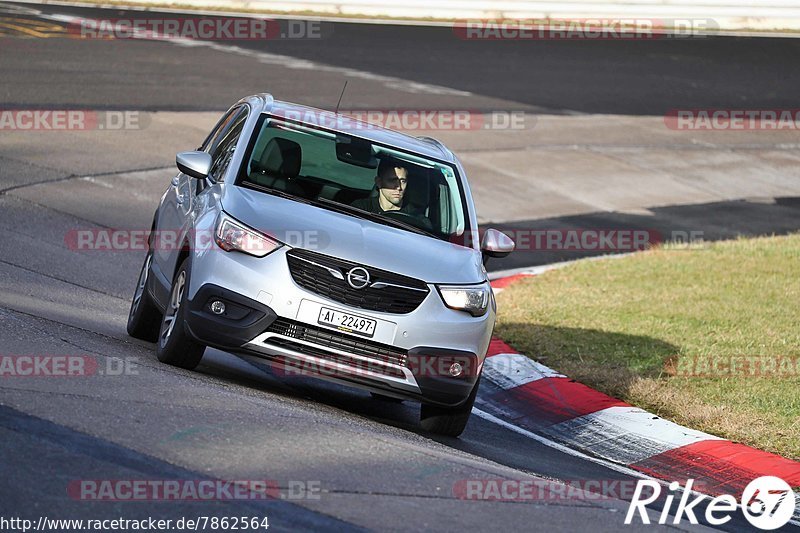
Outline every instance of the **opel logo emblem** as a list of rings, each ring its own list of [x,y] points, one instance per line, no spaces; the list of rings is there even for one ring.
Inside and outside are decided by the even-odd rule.
[[[370,277],[368,271],[361,267],[355,267],[347,272],[346,279],[350,286],[355,289],[362,289],[368,286],[370,281]]]

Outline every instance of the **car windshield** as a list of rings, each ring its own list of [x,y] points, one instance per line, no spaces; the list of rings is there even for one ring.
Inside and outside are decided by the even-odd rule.
[[[456,169],[451,165],[352,136],[319,128],[294,123],[263,115],[250,142],[236,184],[283,196],[289,196],[315,205],[449,241],[463,235],[467,229],[467,217]]]

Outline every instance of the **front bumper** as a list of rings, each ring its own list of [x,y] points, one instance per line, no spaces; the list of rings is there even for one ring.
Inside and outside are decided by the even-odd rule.
[[[204,284],[189,303],[189,311],[185,326],[190,335],[204,344],[225,349],[231,349],[241,346],[267,328],[277,317],[274,311],[266,305],[214,284]],[[211,305],[215,301],[222,301],[225,306],[225,312],[219,315],[212,312]]]
[[[279,316],[270,306],[214,284],[205,284],[198,289],[188,304],[189,310],[185,326],[191,337],[205,344],[269,362],[277,373],[285,377],[313,377],[350,385],[392,396],[445,406],[456,406],[466,401],[480,374],[482,358],[470,351],[449,348],[426,346],[400,348],[340,332],[332,328]],[[213,314],[210,303],[220,299],[227,309],[223,315]],[[455,377],[449,373],[454,363],[461,365],[462,373]]]

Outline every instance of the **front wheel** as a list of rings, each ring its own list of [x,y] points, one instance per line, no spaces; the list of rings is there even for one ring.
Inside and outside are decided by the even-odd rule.
[[[421,407],[421,427],[426,431],[444,436],[457,437],[463,432],[468,422],[477,393],[480,379],[478,379],[465,403],[453,408],[437,406],[423,403]]]
[[[161,324],[156,352],[159,361],[175,366],[191,370],[197,366],[202,358],[206,346],[197,342],[186,333],[184,325],[187,307],[186,302],[189,283],[189,259],[187,258],[181,264],[173,280],[169,302]]]
[[[150,269],[152,262],[152,252],[148,252],[143,264],[131,304],[127,325],[127,331],[130,336],[151,342],[155,342],[158,338],[162,315],[153,300],[147,288],[148,279],[150,275]]]

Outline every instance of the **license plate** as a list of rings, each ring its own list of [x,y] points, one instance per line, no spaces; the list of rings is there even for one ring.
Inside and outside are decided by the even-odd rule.
[[[345,332],[354,333],[370,337],[374,336],[377,321],[367,318],[322,307],[319,314],[318,323],[334,327]]]

